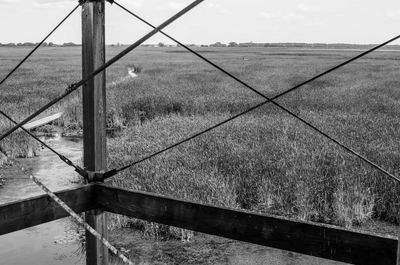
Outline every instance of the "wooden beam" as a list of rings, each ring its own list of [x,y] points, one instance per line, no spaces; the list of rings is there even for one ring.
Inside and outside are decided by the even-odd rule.
[[[142,192],[136,192],[120,188],[112,187],[102,184],[97,184],[94,189],[94,198],[98,208],[111,212],[145,220],[210,234],[261,245],[319,257],[353,264],[374,265],[383,264],[387,265],[396,264],[397,239],[390,237],[386,237],[354,231],[317,223],[301,222],[279,217],[255,214],[241,211],[190,202]]]
[[[55,220],[69,216],[69,214],[56,203],[47,195],[42,195],[20,200],[6,204],[0,205],[0,235],[9,233],[37,225]],[[68,189],[54,193],[72,208],[75,212],[80,213],[93,209],[92,197],[93,185],[86,185],[78,188]]]
[[[106,118],[106,102],[105,79],[105,70],[84,84],[82,92],[83,100],[83,122],[84,168],[89,171],[100,171],[106,169]],[[86,77],[105,63],[105,5],[104,0],[89,0],[82,3],[82,74],[84,79]],[[87,231],[86,234],[86,264],[91,265],[104,265],[108,264],[108,249],[97,239]],[[87,223],[101,234],[107,239],[108,235],[106,222],[107,218],[105,213],[100,210],[94,210],[87,213],[85,217]]]

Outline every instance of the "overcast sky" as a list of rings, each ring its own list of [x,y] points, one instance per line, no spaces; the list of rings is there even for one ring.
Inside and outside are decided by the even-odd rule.
[[[243,42],[304,42],[313,43],[317,42],[328,43],[377,43],[382,42],[400,33],[400,0],[336,0],[332,1],[310,0],[246,0],[205,0],[203,3],[170,26],[165,31],[174,36],[184,43],[210,44],[219,41],[226,43],[230,41]],[[0,0],[0,43],[17,42],[39,42],[49,30],[57,24],[76,4],[78,0]],[[139,22],[116,6],[112,6],[107,3],[106,18],[106,40],[107,44],[116,43],[132,43],[150,30],[147,26]],[[117,0],[122,4],[157,25],[191,2],[191,0]],[[81,43],[80,18],[80,9],[48,40],[57,43],[72,42]],[[171,42],[158,35],[148,41],[148,43]]]

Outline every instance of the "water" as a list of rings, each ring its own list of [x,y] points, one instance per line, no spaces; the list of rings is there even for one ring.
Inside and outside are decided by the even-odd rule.
[[[9,265],[68,265],[85,265],[84,257],[81,252],[77,234],[73,234],[73,230],[70,228],[71,224],[70,220],[66,219],[60,220],[37,226],[16,232],[4,235],[0,237],[0,264]]]
[[[205,264],[237,265],[242,264],[262,264],[281,265],[296,264],[313,265],[322,264],[327,265],[340,264],[335,262],[275,249],[238,242],[228,242],[222,241],[216,244],[208,240],[187,245],[176,241],[157,242],[144,239],[139,236],[134,237],[131,231],[117,231],[114,235],[118,240],[134,247],[134,253],[141,253],[140,257],[135,260],[142,264],[154,264],[154,256],[161,256],[161,264],[171,264],[173,260],[177,261],[188,255],[188,250],[198,254],[193,255],[203,261],[207,260]],[[59,220],[0,236],[0,265],[85,265],[85,260],[79,236],[83,232],[68,218]],[[79,179],[73,169],[61,161],[52,153],[45,148],[38,157],[18,160],[26,168],[31,169],[33,174],[53,191],[76,186],[73,182]],[[17,200],[35,195],[44,194],[42,190],[26,176],[14,168],[3,170],[5,176],[10,178],[4,188],[0,188],[0,204]],[[82,142],[73,138],[64,138],[57,133],[56,137],[47,140],[50,145],[73,161],[79,164],[82,156]],[[114,259],[113,264],[123,264]],[[197,264],[189,261],[185,264]]]
[[[43,149],[38,157],[26,159],[19,159],[19,164],[26,169],[30,169],[34,175],[53,191],[55,191],[78,186],[78,184],[71,183],[79,179],[76,175],[73,168],[67,165],[63,162],[55,155],[47,149]],[[4,175],[8,179],[4,188],[0,189],[0,203],[5,203],[45,193],[40,188],[17,168],[13,167],[2,171]],[[47,139],[47,142],[56,150],[57,150],[74,162],[80,163],[82,155],[82,141],[72,138],[63,138],[58,132],[53,139]]]
[[[85,264],[84,256],[81,253],[81,248],[79,238],[76,227],[69,218],[59,220],[0,236],[0,264],[13,265],[81,265]],[[19,161],[26,169],[31,169],[33,174],[53,191],[60,190],[78,185],[71,182],[78,179],[73,169],[65,164],[56,156],[48,150],[46,149],[40,152],[40,156],[29,159],[20,159]],[[8,179],[4,188],[0,188],[0,204],[14,201],[36,195],[44,194],[42,190],[26,176],[23,176],[20,170],[13,168],[2,171]],[[48,143],[55,149],[58,150],[74,162],[80,163],[82,152],[82,141],[73,141],[73,138],[64,138],[57,134],[54,138],[48,139]]]

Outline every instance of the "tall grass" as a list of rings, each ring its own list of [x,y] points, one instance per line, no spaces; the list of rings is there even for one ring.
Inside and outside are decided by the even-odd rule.
[[[138,165],[119,175],[113,180],[114,184],[134,189],[152,192],[217,205],[288,216],[302,219],[348,226],[362,223],[381,212],[387,212],[381,200],[390,192],[391,200],[398,202],[399,196],[395,194],[400,188],[391,181],[384,178],[365,165],[329,143],[292,119],[276,115],[251,116],[240,119],[212,133],[205,135],[159,157]],[[197,116],[185,117],[177,115],[172,115],[167,117],[157,118],[150,122],[128,129],[125,136],[110,141],[110,168],[124,165],[181,139],[226,117],[216,116]],[[398,212],[390,212],[393,219]],[[388,187],[392,187],[393,192],[388,191]]]
[[[113,179],[116,185],[212,204],[347,226],[364,223],[369,217],[399,223],[399,185],[329,142],[270,104],[263,107],[213,132],[196,139],[147,162],[141,163]],[[109,168],[125,164],[166,146],[261,102],[261,98],[191,56],[174,48],[154,49],[140,48],[107,70],[107,127],[123,129],[122,136],[109,140]],[[384,52],[373,54],[281,98],[277,101],[388,170],[398,175],[400,124],[397,117],[400,110],[400,83],[393,53]],[[249,49],[243,48],[221,49],[200,49],[209,58],[269,96],[275,95],[352,56],[358,52],[344,51],[298,51],[261,48]],[[37,106],[63,91],[68,84],[80,78],[80,49],[58,49],[42,52],[4,88],[0,100],[3,107],[16,115],[22,111],[30,112]],[[64,111],[65,115],[59,125],[75,130],[81,129],[81,100],[78,92],[49,111]],[[141,227],[152,237],[170,233],[182,237],[180,230],[113,216],[116,225],[128,224]],[[127,68],[133,65],[141,68],[136,79],[128,78]],[[108,58],[118,52],[118,48],[107,49]],[[7,64],[0,66],[2,74]],[[48,66],[49,57],[54,58]],[[11,56],[10,63],[17,59]]]
[[[167,153],[135,167],[117,177],[114,181],[115,185],[159,193],[185,199],[265,213],[270,213],[308,220],[329,223],[348,227],[361,224],[372,218],[398,223],[399,185],[331,143],[274,107],[268,105],[236,121]],[[217,73],[194,63],[161,61],[149,69],[143,68],[140,78],[121,83],[115,93],[124,120],[129,126],[122,137],[110,142],[110,168],[123,165],[184,138],[221,120],[255,105],[262,100]],[[375,57],[366,58],[360,64],[349,67],[315,82],[278,100],[282,104],[334,137],[395,174],[398,173],[400,123],[397,118],[400,109],[397,76],[385,53]],[[305,80],[312,75],[345,58],[347,54],[332,54],[328,64],[323,56],[311,56],[302,61],[297,58],[279,57],[272,54],[269,58],[257,57],[250,63],[237,62],[227,65],[234,57],[215,55],[215,59],[269,96],[274,95]],[[163,234],[170,228],[123,218],[117,218],[120,224],[138,225],[151,235]],[[183,237],[175,230],[171,230],[178,237]]]
[[[0,153],[1,153],[12,159],[15,158],[25,158],[34,157],[37,153],[40,148],[39,144],[33,139],[23,131],[17,131],[4,139],[0,143]],[[6,162],[7,160],[2,161]],[[0,132],[0,134],[4,132]]]

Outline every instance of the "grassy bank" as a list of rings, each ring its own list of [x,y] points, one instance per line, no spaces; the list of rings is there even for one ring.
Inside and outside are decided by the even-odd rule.
[[[305,220],[311,220],[348,226],[361,223],[374,216],[397,221],[397,209],[387,207],[391,201],[397,204],[399,187],[367,166],[326,141],[291,119],[276,114],[260,117],[247,117],[232,123],[223,128],[195,140],[152,160],[138,165],[115,178],[114,184],[138,190],[143,190],[206,203],[294,217]],[[156,119],[151,122],[129,129],[124,137],[112,140],[109,145],[110,149],[111,167],[124,165],[181,139],[197,130],[210,126],[224,117],[208,116],[184,117],[175,115]],[[385,152],[370,158],[390,169],[395,170],[395,163],[389,164],[387,159],[393,159],[392,152]],[[365,153],[375,154],[375,145],[365,146]],[[308,118],[315,121],[326,117],[313,114]],[[373,144],[383,145],[383,142]]]
[[[40,148],[40,146],[37,142],[24,132],[20,131],[17,131],[0,142],[0,189],[6,182],[7,176],[4,175],[1,169],[6,167],[12,165],[13,159],[18,158],[28,158],[36,156],[36,155]],[[0,130],[1,135],[4,131]]]

